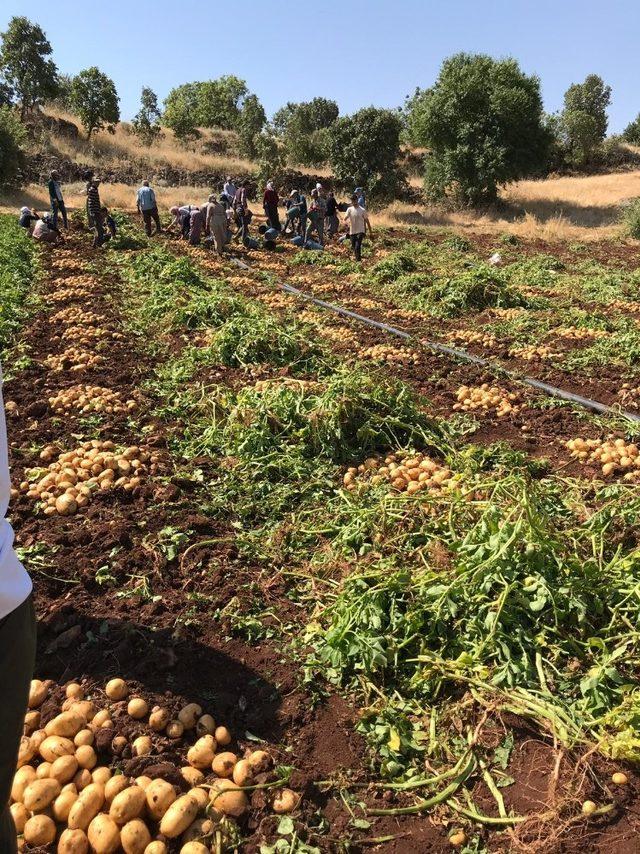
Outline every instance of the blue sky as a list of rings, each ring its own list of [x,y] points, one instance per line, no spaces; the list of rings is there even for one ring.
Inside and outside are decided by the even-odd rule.
[[[485,52],[497,57],[511,55],[518,59],[524,70],[540,76],[546,108],[551,112],[561,107],[564,90],[591,72],[599,73],[613,88],[609,131],[618,132],[640,112],[640,0],[611,0],[607,4],[590,0],[484,0],[322,0],[316,3],[269,0],[170,0],[104,0],[98,3],[61,0],[43,4],[5,0],[0,7],[0,30],[12,15],[25,15],[42,25],[54,48],[54,57],[61,71],[72,73],[95,64],[115,80],[124,119],[136,113],[141,85],[150,85],[162,99],[174,84],[232,73],[243,77],[270,114],[288,100],[297,101],[320,95],[337,100],[343,113],[371,104],[395,107],[418,86],[429,86],[435,78],[443,58],[460,50]]]

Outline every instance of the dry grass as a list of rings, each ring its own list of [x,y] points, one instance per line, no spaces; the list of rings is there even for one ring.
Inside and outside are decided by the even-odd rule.
[[[207,153],[206,146],[217,143],[235,144],[235,136],[232,132],[203,130],[201,139],[187,146],[180,143],[169,129],[163,129],[163,137],[151,147],[145,146],[132,134],[128,123],[120,123],[113,134],[103,131],[93,135],[91,141],[86,140],[82,131],[82,137],[77,139],[57,134],[50,137],[50,146],[60,157],[91,164],[102,169],[117,168],[128,162],[147,163],[149,171],[169,166],[175,169],[244,175],[255,170],[255,166],[251,161],[223,154]],[[46,114],[78,125],[77,117],[60,111],[44,110]]]
[[[551,240],[598,240],[619,234],[620,207],[629,199],[640,196],[640,170],[632,171],[580,177],[565,177],[523,181],[512,184],[501,194],[505,204],[500,208],[479,213],[471,211],[450,212],[435,206],[410,205],[396,202],[379,213],[373,220],[380,226],[394,226],[410,224],[444,227],[499,233],[505,231],[524,237]],[[419,188],[421,179],[413,179],[410,184]]]

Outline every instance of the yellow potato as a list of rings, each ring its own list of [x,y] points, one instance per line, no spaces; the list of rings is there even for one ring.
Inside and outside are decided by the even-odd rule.
[[[91,722],[94,727],[97,728],[101,727],[106,721],[110,720],[110,712],[106,709],[102,709],[97,712],[94,716]]]
[[[202,809],[206,808],[209,802],[209,795],[208,791],[202,788],[197,787],[192,789],[189,793],[197,802],[200,808]]]
[[[72,711],[84,717],[87,721],[91,721],[95,717],[97,710],[93,702],[89,700],[80,700],[73,698],[69,698],[62,704],[63,711]]]
[[[240,790],[231,780],[221,778],[214,781],[211,788],[210,795],[211,805],[216,811],[228,816],[238,817],[242,815],[248,807],[248,800],[244,792]]]
[[[113,798],[109,810],[109,815],[117,825],[123,825],[139,817],[143,812],[145,805],[145,790],[137,786],[130,786],[119,793]]]
[[[15,802],[22,802],[24,790],[29,784],[37,778],[36,770],[30,765],[24,765],[16,771],[13,780],[11,790],[11,799]]]
[[[178,719],[186,729],[193,729],[196,725],[198,720],[202,715],[202,709],[197,703],[191,703],[183,707],[178,714]]]
[[[165,836],[171,839],[176,838],[186,830],[196,817],[200,807],[197,799],[189,793],[182,796],[172,803],[162,818],[160,825],[160,833]]]
[[[224,726],[220,726],[215,729],[214,736],[218,745],[221,746],[227,746],[232,741],[231,735],[228,729]]]
[[[292,812],[298,807],[300,800],[300,796],[292,790],[288,788],[284,788],[276,792],[272,804],[274,812],[278,814],[282,814]]]
[[[152,782],[151,778],[145,775],[142,775],[134,779],[134,784],[139,787],[146,791],[146,790]]]
[[[151,835],[145,823],[140,819],[134,819],[123,826],[120,835],[121,846],[126,854],[144,854],[145,850],[151,841]]]
[[[61,785],[57,780],[51,779],[36,779],[27,785],[23,794],[23,805],[31,812],[41,812],[46,809],[53,800],[58,797],[61,791]]]
[[[120,678],[115,678],[110,680],[105,687],[105,692],[109,698],[114,701],[119,701],[124,699],[128,694],[129,690],[125,681]]]
[[[29,763],[33,758],[37,752],[37,748],[32,737],[26,736],[22,736],[20,741],[17,764],[18,768]]]
[[[214,762],[214,758],[217,745],[212,735],[205,735],[198,739],[194,745],[187,751],[187,761],[193,766],[201,770],[211,767]]]
[[[153,841],[145,848],[144,854],[167,854],[168,849],[164,842],[157,840],[158,841]]]
[[[10,811],[18,834],[22,834],[26,823],[30,816],[30,811],[21,803],[13,803],[10,808]]]
[[[229,752],[222,752],[214,757],[211,764],[211,768],[218,777],[228,778],[232,776],[234,766],[238,760],[236,754]]]
[[[149,724],[150,728],[157,732],[160,732],[164,730],[171,719],[169,711],[159,707],[155,707],[152,711],[149,720]]]
[[[97,765],[97,755],[92,745],[86,745],[82,745],[75,750],[75,757],[78,763],[81,768],[91,770]]]
[[[70,810],[78,799],[78,795],[77,791],[68,790],[63,792],[54,800],[52,807],[52,812],[54,817],[58,822],[65,823],[68,821]]]
[[[132,748],[134,756],[138,756],[147,755],[151,753],[153,746],[150,736],[140,736],[134,740],[132,744]]]
[[[197,735],[201,736],[209,734],[210,735],[214,735],[216,728],[214,719],[210,714],[206,714],[200,717],[196,725],[196,731]]]
[[[75,756],[66,755],[58,758],[52,763],[49,773],[49,777],[57,781],[62,785],[69,783],[75,775],[78,769],[78,762]]]
[[[145,795],[148,813],[150,817],[158,821],[162,818],[177,796],[174,787],[169,783],[162,779],[157,779],[152,781],[145,791]]]
[[[271,767],[272,761],[271,756],[266,752],[262,750],[258,750],[249,754],[247,758],[250,766],[255,774],[266,772]]]
[[[69,828],[74,829],[81,829],[86,831],[94,817],[98,814],[104,803],[104,787],[99,784],[93,783],[89,783],[80,793],[77,800],[73,805],[69,813],[68,824]]]
[[[48,684],[34,678],[31,682],[28,704],[30,709],[39,708],[47,697],[49,691]]]
[[[130,786],[129,778],[121,774],[117,774],[112,777],[104,784],[105,801],[108,807],[109,806],[117,794],[118,794]]]
[[[79,732],[78,732],[74,738],[74,744],[78,747],[85,745],[93,745],[95,740],[95,736],[93,732],[89,729],[83,729]]]
[[[92,772],[92,781],[104,785],[110,780],[112,775],[111,771],[108,767],[104,766],[100,766],[95,768]]]
[[[74,698],[80,700],[84,699],[84,689],[80,684],[76,683],[69,683],[65,690],[65,694],[67,698]]]
[[[36,778],[41,779],[48,778],[52,767],[52,763],[48,762],[43,762],[36,768]]]
[[[25,734],[29,735],[39,727],[40,723],[41,715],[39,711],[35,710],[36,711],[29,711],[25,714],[24,723]]]
[[[23,832],[24,840],[29,844],[35,846],[45,846],[50,844],[54,841],[56,834],[56,826],[53,820],[45,815],[33,815],[26,823]]]
[[[89,826],[87,835],[92,850],[97,854],[112,854],[118,850],[120,846],[120,832],[116,823],[107,814],[101,813],[94,817]]]
[[[84,831],[77,829],[65,829],[60,837],[57,850],[58,854],[87,854],[89,847],[89,841]]]
[[[85,728],[87,723],[86,718],[72,709],[61,713],[46,724],[45,731],[48,735],[54,735],[72,738],[81,730]]]
[[[196,841],[191,841],[183,845],[180,850],[180,854],[209,854],[209,848],[205,845],[200,842]]]
[[[129,702],[127,708],[128,714],[135,719],[142,719],[148,714],[148,704],[143,698],[137,697],[133,697]]]
[[[215,828],[215,822],[211,819],[205,816],[194,819],[196,820],[189,826],[182,836],[182,843],[184,844],[193,841],[197,841],[209,836],[212,835]]]
[[[82,768],[77,772],[72,781],[76,787],[78,791],[83,790],[90,784],[93,782],[91,773],[88,769]]]
[[[243,759],[238,761],[233,769],[232,777],[233,781],[237,786],[244,787],[252,784],[254,777],[254,773],[247,759]]]
[[[166,727],[166,733],[169,738],[176,740],[181,738],[184,733],[185,728],[183,724],[178,720],[172,720]]]
[[[196,786],[203,781],[204,775],[201,771],[191,766],[186,766],[181,769],[181,774],[186,781],[192,786]]]
[[[74,755],[75,747],[74,742],[67,738],[58,736],[47,736],[40,745],[39,752],[43,759],[52,763],[61,756],[70,755]]]

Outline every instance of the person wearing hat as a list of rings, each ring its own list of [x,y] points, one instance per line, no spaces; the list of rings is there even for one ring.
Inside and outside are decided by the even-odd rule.
[[[0,368],[0,682],[3,692],[3,698],[0,704],[0,850],[5,854],[17,852],[17,834],[9,807],[10,795],[23,728],[35,658],[36,634],[36,623],[31,594],[32,586],[30,578],[17,557],[13,547],[14,537],[12,529],[6,518],[11,486],[8,463],[8,444],[1,390],[2,378]]]
[[[108,238],[105,233],[101,200],[100,201],[99,186],[101,182],[100,177],[93,177],[88,184],[87,195],[87,208],[90,219],[93,223],[95,234],[93,242],[93,247],[98,248],[104,244]]]
[[[155,233],[161,233],[162,229],[154,190],[151,188],[148,180],[144,180],[141,186],[137,192],[136,203],[137,208],[143,220],[145,233],[149,238],[152,234],[151,225],[153,219],[156,228]]]
[[[263,200],[263,206],[268,226],[279,231],[281,227],[278,212],[279,197],[274,185],[273,181],[268,181],[265,189]]]
[[[54,226],[57,228],[58,222],[58,214],[61,214],[64,227],[67,230],[68,224],[67,213],[61,188],[59,173],[54,169],[50,174],[50,178],[48,182],[48,188],[50,199],[50,203]]]

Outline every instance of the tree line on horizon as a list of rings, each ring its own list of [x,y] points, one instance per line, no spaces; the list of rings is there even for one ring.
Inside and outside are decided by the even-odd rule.
[[[221,129],[236,133],[238,155],[257,162],[262,176],[290,166],[318,167],[329,165],[339,186],[366,185],[370,199],[393,199],[405,182],[400,155],[403,144],[424,150],[424,189],[428,199],[472,206],[496,202],[499,188],[512,181],[569,169],[589,170],[605,152],[611,89],[596,73],[567,88],[561,112],[545,114],[538,76],[524,74],[515,58],[497,59],[481,54],[459,53],[444,60],[437,81],[426,89],[419,88],[396,110],[367,107],[342,117],[335,101],[321,97],[282,106],[269,121],[261,102],[240,77],[227,74],[215,80],[189,82],[172,88],[161,107],[152,88],[142,87],[140,108],[129,127],[145,146],[152,146],[168,127],[184,145],[197,140],[202,129]],[[12,185],[21,171],[27,134],[25,119],[42,105],[52,104],[75,113],[89,138],[100,129],[113,132],[120,119],[119,99],[114,81],[94,65],[73,76],[60,73],[51,56],[54,51],[41,27],[22,16],[12,18],[0,38],[0,185]],[[640,114],[622,133],[623,140],[640,146]]]

